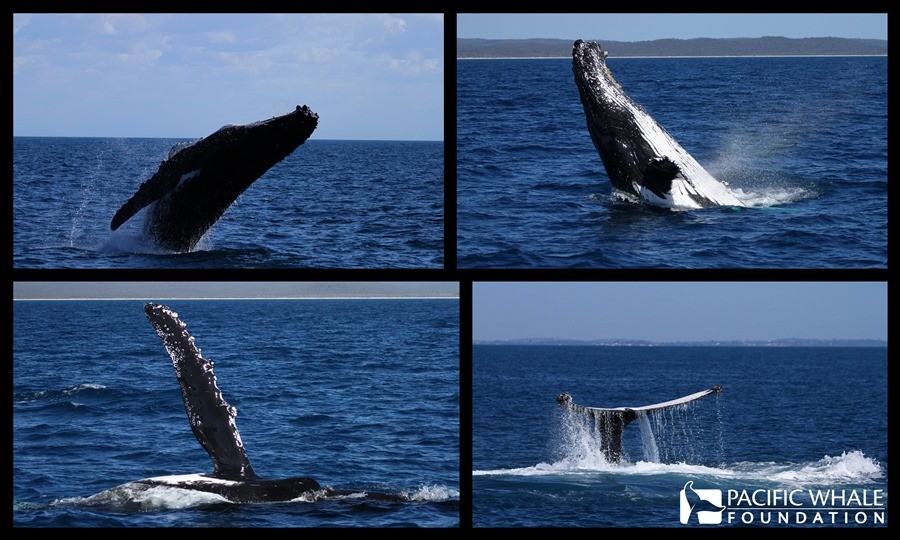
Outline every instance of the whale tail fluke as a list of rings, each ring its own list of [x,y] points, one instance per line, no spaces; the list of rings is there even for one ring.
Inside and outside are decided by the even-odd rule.
[[[600,436],[600,447],[607,461],[611,463],[618,463],[621,457],[622,433],[625,427],[632,421],[638,418],[638,414],[642,413],[647,415],[689,403],[714,393],[719,393],[723,390],[720,384],[709,389],[673,400],[646,406],[634,407],[602,408],[588,407],[574,403],[570,394],[566,393],[559,394],[556,399],[557,403],[566,409],[589,418],[594,424]]]

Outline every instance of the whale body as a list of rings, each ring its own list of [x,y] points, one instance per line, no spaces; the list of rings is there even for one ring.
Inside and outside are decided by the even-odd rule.
[[[144,225],[145,233],[158,247],[175,252],[189,252],[226,210],[247,188],[272,167],[289,155],[308,139],[317,126],[318,116],[305,106],[297,106],[293,112],[267,120],[244,125],[228,125],[193,143],[176,145],[154,175],[143,183],[132,197],[122,205],[111,220],[110,229],[115,230],[142,209],[152,205]]]
[[[607,54],[597,43],[578,40],[573,45],[573,71],[592,141],[600,156],[610,180],[615,188],[655,206],[683,209],[692,209],[719,206],[747,206],[722,183],[718,181],[675,141],[673,137],[640,106],[629,97],[613,77],[606,63]]]

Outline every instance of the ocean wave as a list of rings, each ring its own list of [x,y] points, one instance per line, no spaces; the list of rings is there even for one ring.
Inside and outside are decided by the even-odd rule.
[[[109,390],[106,385],[95,383],[84,383],[75,385],[60,390],[42,390],[34,392],[27,392],[15,393],[13,397],[15,403],[30,403],[41,400],[58,400],[75,396],[100,395]]]

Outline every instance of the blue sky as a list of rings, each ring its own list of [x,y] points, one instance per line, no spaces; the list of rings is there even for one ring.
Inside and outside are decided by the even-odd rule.
[[[443,15],[265,14],[133,14],[103,15],[14,14],[13,27],[13,72],[14,136],[92,136],[201,137],[224,125],[247,123],[290,112],[297,105],[307,105],[321,117],[313,138],[334,139],[443,140]]]
[[[887,339],[887,287],[886,283],[822,282],[713,282],[569,283],[510,283],[476,282],[473,286],[473,337],[476,341],[528,338],[601,339],[605,338],[640,339],[655,341],[803,338],[826,339]]]
[[[668,38],[688,39],[701,37],[714,38],[778,36],[791,37],[831,37],[887,39],[887,14],[459,14],[457,18],[457,37],[504,39],[528,38],[591,39],[621,41],[638,41]]]

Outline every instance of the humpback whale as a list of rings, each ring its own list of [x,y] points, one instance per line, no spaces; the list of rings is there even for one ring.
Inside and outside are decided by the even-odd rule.
[[[311,501],[331,497],[349,495],[387,501],[409,501],[409,497],[403,494],[378,493],[323,487],[313,478],[297,477],[278,479],[266,479],[258,477],[252,467],[235,423],[237,411],[225,401],[217,384],[213,361],[202,357],[199,349],[176,312],[163,305],[150,303],[145,306],[145,313],[161,339],[170,356],[179,385],[191,430],[214,464],[213,474],[195,474],[155,477],[131,482],[109,490],[115,494],[145,491],[158,486],[178,488],[215,494],[233,503],[281,502],[299,499]]]
[[[222,215],[232,202],[271,167],[281,161],[307,140],[317,126],[318,116],[306,106],[297,106],[293,112],[266,120],[244,125],[227,125],[212,134],[193,143],[176,145],[154,175],[140,185],[136,193],[116,212],[110,224],[111,230],[115,230],[142,209],[152,204],[145,226],[145,233],[162,248],[176,252],[187,252],[192,250],[203,235]]]
[[[600,156],[612,184],[617,189],[637,197],[653,205],[671,208],[702,208],[716,206],[746,206],[724,184],[718,181],[689,154],[639,105],[632,100],[613,77],[605,61],[607,54],[597,43],[578,40],[573,45],[573,71],[592,141]]]
[[[571,395],[567,393],[559,394],[556,399],[558,404],[568,410],[587,417],[594,422],[600,437],[600,447],[607,461],[611,463],[616,463],[620,462],[623,430],[630,422],[638,418],[638,414],[651,414],[691,402],[713,393],[719,393],[723,390],[720,384],[712,388],[673,400],[652,405],[636,407],[603,408],[587,407],[573,403]]]

